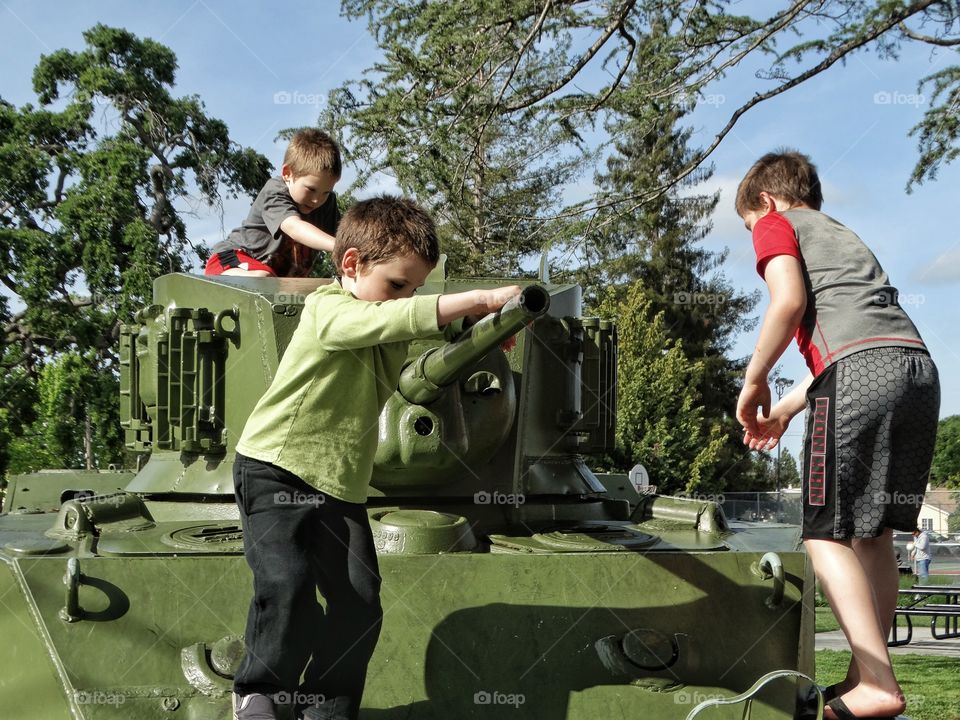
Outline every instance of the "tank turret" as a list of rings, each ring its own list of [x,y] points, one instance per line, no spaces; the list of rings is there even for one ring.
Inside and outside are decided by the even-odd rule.
[[[683,718],[699,700],[742,693],[770,669],[812,672],[813,578],[795,526],[728,524],[717,502],[638,494],[624,474],[595,474],[589,464],[615,447],[617,338],[614,322],[582,316],[580,287],[525,280],[517,303],[479,321],[457,338],[414,343],[397,389],[379,417],[379,440],[367,510],[378,549],[385,617],[364,697],[361,720],[521,717],[548,720],[592,720],[596,717]],[[273,378],[310,292],[329,280],[177,276],[157,278],[152,302],[121,330],[120,404],[126,447],[140,458],[136,474],[64,472],[10,478],[0,520],[0,634],[10,651],[1,662],[0,706],[5,716],[31,720],[109,718],[223,720],[229,716],[231,678],[239,661],[251,587],[231,478],[236,446],[246,419]],[[786,720],[795,717],[796,681],[779,678],[757,695],[751,717]],[[441,272],[428,280],[421,293],[456,292],[518,281],[444,279]],[[499,344],[516,333],[517,345],[504,351]]]

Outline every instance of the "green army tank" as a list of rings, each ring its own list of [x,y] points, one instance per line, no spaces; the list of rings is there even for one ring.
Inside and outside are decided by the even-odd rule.
[[[368,510],[379,554],[385,615],[381,638],[371,664],[361,717],[368,720],[475,718],[686,718],[699,705],[743,693],[770,670],[813,672],[813,578],[795,526],[729,524],[717,503],[638,493],[624,475],[595,475],[586,459],[613,447],[616,410],[616,331],[613,322],[582,316],[578,286],[525,282],[520,302],[480,321],[454,342],[414,344],[398,390],[384,408]],[[0,717],[31,720],[111,718],[221,720],[230,716],[231,675],[239,662],[252,578],[242,553],[242,535],[232,492],[233,449],[253,405],[270,383],[309,293],[326,280],[205,277],[177,274],[157,278],[151,303],[121,333],[121,414],[128,449],[146,459],[135,473],[45,473],[10,478],[0,519]],[[752,718],[793,719],[804,680],[785,675],[768,683],[752,698]],[[455,292],[492,284],[433,276],[420,293]],[[700,717],[740,718],[744,706],[715,705]],[[508,352],[498,346],[516,332],[518,341]]]

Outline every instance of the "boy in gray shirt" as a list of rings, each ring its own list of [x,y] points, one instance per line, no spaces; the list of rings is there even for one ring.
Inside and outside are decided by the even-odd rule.
[[[905,709],[905,698],[893,672],[886,642],[894,616],[898,590],[898,574],[892,543],[892,529],[911,530],[915,527],[929,473],[937,426],[940,394],[937,371],[916,328],[897,301],[898,294],[872,252],[852,231],[820,211],[822,192],[816,169],[807,157],[794,151],[779,151],[762,157],[747,173],[737,191],[736,208],[753,237],[758,270],[770,290],[770,300],[737,406],[737,417],[744,428],[744,442],[753,449],[768,450],[776,445],[794,416],[807,409],[803,456],[803,540],[814,570],[850,644],[853,656],[845,680],[823,691],[829,700],[824,719],[893,718]],[[794,336],[811,372],[806,379],[772,408],[767,377],[790,341]]]
[[[270,178],[259,193],[242,225],[232,231],[226,240],[215,245],[204,271],[206,275],[279,276],[303,277],[309,275],[319,251],[331,252],[340,215],[333,187],[340,177],[342,167],[339,147],[329,135],[317,129],[303,129],[294,134],[285,154],[280,177]]]

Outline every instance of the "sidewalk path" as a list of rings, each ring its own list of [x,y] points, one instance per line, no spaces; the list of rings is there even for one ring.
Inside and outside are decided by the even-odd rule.
[[[929,619],[924,622],[914,624],[912,641],[908,645],[889,648],[891,654],[913,654],[936,655],[960,658],[960,639],[936,640],[931,636],[929,626]],[[824,649],[849,651],[849,646],[841,631],[837,631],[817,633],[815,637],[815,647],[818,651]],[[901,629],[899,637],[905,637],[905,630]]]

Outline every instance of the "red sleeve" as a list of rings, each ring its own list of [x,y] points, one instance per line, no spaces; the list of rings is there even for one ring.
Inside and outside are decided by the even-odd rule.
[[[766,263],[772,258],[779,255],[789,255],[801,260],[801,255],[794,228],[786,218],[777,212],[770,212],[755,222],[752,234],[753,242],[757,260],[756,268],[762,278],[764,275]]]

